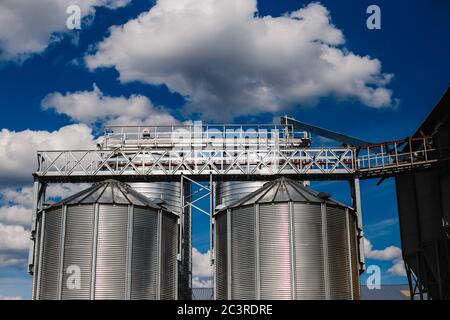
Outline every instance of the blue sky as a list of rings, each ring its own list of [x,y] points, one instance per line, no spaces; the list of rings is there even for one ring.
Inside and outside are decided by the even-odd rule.
[[[137,28],[142,28],[142,39],[136,38],[136,34],[117,31],[110,37],[110,27],[122,25],[148,11],[155,5],[154,1],[135,0],[131,3],[116,1],[117,5],[107,7],[102,0],[93,0],[94,6],[86,8],[81,30],[68,30],[57,21],[50,25],[51,16],[60,16],[63,22],[68,15],[58,6],[42,9],[31,27],[27,21],[26,10],[17,10],[16,15],[25,19],[21,28],[11,27],[10,35],[0,19],[0,117],[1,138],[0,143],[0,157],[4,162],[12,161],[7,153],[16,150],[11,145],[25,139],[30,153],[18,152],[21,157],[13,160],[28,167],[17,168],[7,163],[0,167],[0,219],[2,207],[26,208],[29,204],[21,202],[17,194],[25,194],[30,187],[35,155],[31,152],[36,145],[48,147],[64,145],[53,132],[72,125],[67,145],[73,146],[93,141],[88,128],[94,128],[94,137],[104,123],[126,119],[116,109],[113,118],[98,111],[75,112],[78,102],[112,101],[119,107],[134,101],[141,111],[133,120],[145,121],[157,114],[161,121],[203,119],[207,122],[272,122],[275,117],[286,113],[306,122],[374,142],[404,138],[415,131],[449,85],[450,57],[450,2],[445,0],[421,1],[320,1],[320,7],[327,8],[330,21],[316,29],[329,47],[336,48],[345,56],[351,53],[360,57],[368,56],[367,60],[350,61],[341,82],[322,78],[313,67],[318,60],[291,42],[296,36],[290,30],[271,37],[250,24],[236,24],[249,42],[259,44],[254,47],[239,41],[226,19],[234,19],[227,6],[219,7],[225,11],[209,22],[212,31],[222,32],[223,39],[203,40],[211,34],[197,27],[195,7],[173,22],[173,33],[188,29],[187,37],[173,44],[164,24],[137,24]],[[363,216],[367,236],[376,251],[393,246],[400,247],[394,182],[389,178],[377,187],[374,180],[362,181]],[[19,296],[29,299],[31,278],[27,274],[23,264],[15,264],[9,260],[0,269],[0,296]],[[306,7],[311,1],[289,0],[261,0],[256,3],[258,12],[252,19],[271,16],[275,19],[286,18],[286,14]],[[208,248],[208,218],[197,212],[194,217],[194,247],[204,253]],[[349,203],[349,192],[347,183],[312,183],[315,189],[332,192],[334,198]],[[381,30],[367,30],[366,25],[366,7],[376,3],[381,9]],[[394,262],[368,259],[368,264],[378,264],[383,269],[383,283],[406,283],[406,279],[387,272]],[[314,92],[294,91],[304,84],[295,69],[318,79],[321,88]],[[20,44],[30,41],[29,36],[21,34],[28,27],[44,48],[15,49]],[[26,251],[15,248],[3,250],[4,262],[16,255],[22,259]],[[351,94],[347,89],[346,80],[364,84],[361,94]],[[364,91],[366,87],[379,88],[390,95],[380,103],[372,91]],[[231,93],[226,96],[228,107],[209,98],[222,90]],[[284,74],[299,85],[293,89],[282,87]],[[172,46],[166,57],[155,56],[167,43]],[[44,30],[59,37],[57,41],[47,41]],[[269,60],[275,51],[274,59],[285,56],[286,64]],[[155,34],[152,26],[162,27],[159,36],[151,39]],[[345,41],[339,38],[330,28],[339,29]],[[237,92],[233,79],[245,85]],[[393,74],[391,81],[382,82],[385,74]],[[314,42],[305,42],[310,50],[317,49]],[[142,62],[141,69],[126,59]],[[379,59],[380,69],[374,68],[373,59]],[[269,70],[257,61],[269,61]],[[6,226],[13,227],[15,223],[0,220]],[[268,97],[260,93],[268,87]],[[139,47],[140,39],[149,45]],[[254,53],[253,49],[262,47],[261,52]],[[14,169],[21,178],[14,179]],[[243,105],[242,101],[248,101],[249,109]],[[252,0],[241,1],[251,6]],[[95,57],[89,63],[86,56]],[[282,51],[281,44],[290,50]],[[242,63],[235,63],[242,56]],[[221,71],[229,66],[229,72]],[[278,96],[274,101],[270,94]]]

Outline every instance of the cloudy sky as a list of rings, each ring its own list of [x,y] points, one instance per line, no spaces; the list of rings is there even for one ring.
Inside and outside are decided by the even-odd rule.
[[[450,45],[447,39],[450,30],[449,1],[377,1],[382,13],[382,30],[369,30],[366,26],[366,10],[372,1],[329,1],[313,2],[297,0],[89,0],[1,0],[0,8],[0,297],[31,297],[31,278],[25,273],[30,224],[31,172],[36,169],[35,151],[39,149],[92,148],[104,124],[171,124],[193,119],[208,122],[270,123],[280,115],[289,114],[304,121],[371,141],[381,141],[403,138],[413,133],[449,85]],[[382,269],[384,283],[406,283],[401,257],[394,182],[388,179],[379,187],[375,181],[364,181],[362,185],[364,222],[367,237],[365,246],[369,264],[378,264]],[[199,214],[194,216],[194,283],[198,286],[209,286],[208,239],[208,219]],[[313,183],[318,190],[331,191],[336,199],[349,203],[349,191],[346,183]],[[80,30],[67,30],[67,7],[78,4],[83,16]],[[49,196],[55,198],[71,194],[84,186],[55,186],[50,187]]]

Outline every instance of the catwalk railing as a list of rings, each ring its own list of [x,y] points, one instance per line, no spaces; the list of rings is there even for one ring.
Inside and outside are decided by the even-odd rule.
[[[248,149],[238,150],[211,149],[199,150],[166,150],[139,148],[135,149],[84,150],[38,151],[38,169],[36,173],[37,177],[68,177],[114,177],[118,176],[137,177],[146,177],[147,180],[155,177],[185,175],[202,176],[215,175],[240,177],[245,176],[294,175],[328,178],[346,177],[350,175],[358,175],[362,177],[373,177],[389,175],[408,170],[431,166],[439,160],[439,150],[433,149],[430,138],[420,138],[376,144],[358,148],[351,147],[337,148],[305,148],[281,149],[277,148],[261,150]]]

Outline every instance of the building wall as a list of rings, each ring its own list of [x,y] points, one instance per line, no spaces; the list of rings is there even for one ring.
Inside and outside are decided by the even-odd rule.
[[[437,149],[441,160],[438,167],[426,171],[397,175],[396,180],[398,208],[404,260],[420,280],[433,299],[450,299],[450,268],[449,235],[450,207],[450,121],[448,116],[436,120],[433,132],[424,132],[433,136],[433,148]]]

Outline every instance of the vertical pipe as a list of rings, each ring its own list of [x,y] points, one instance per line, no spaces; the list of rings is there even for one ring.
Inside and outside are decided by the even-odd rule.
[[[210,247],[211,262],[211,266],[213,282],[214,298],[215,300],[217,287],[216,278],[216,250],[217,246],[215,245],[216,241],[215,232],[216,231],[215,224],[214,216],[215,212],[214,189],[214,181],[211,172],[209,175],[209,208],[210,230],[210,241],[211,249]]]
[[[40,238],[39,253],[38,270],[38,274],[36,275],[37,274],[33,275],[36,277],[37,275],[37,281],[34,300],[35,299],[40,299],[40,287],[42,275],[42,263],[43,247],[45,234],[46,230],[45,225],[46,221],[46,215],[44,210],[42,213],[41,223]]]
[[[352,201],[352,206],[356,212],[357,221],[357,225],[358,233],[357,231],[358,247],[358,254],[360,266],[360,270],[364,270],[365,266],[365,256],[363,243],[364,242],[360,241],[364,235],[363,231],[362,214],[361,196],[360,187],[360,182],[359,177],[355,176],[350,182]]]
[[[37,224],[36,229],[34,240],[32,240],[32,246],[31,250],[30,255],[33,254],[32,261],[33,268],[32,287],[32,300],[35,300],[35,295],[37,288],[37,274],[39,271],[39,260],[41,256],[41,249],[42,229],[42,225],[38,223],[38,217],[36,223]],[[35,247],[38,246],[38,249]],[[29,270],[31,269],[29,266]]]
[[[36,242],[37,216],[41,202],[40,197],[40,192],[43,187],[45,191],[45,186],[41,185],[40,181],[35,177],[34,179],[33,194],[31,230],[31,234],[29,247],[28,262],[28,272],[33,275],[32,295],[32,299],[35,299],[36,283],[37,283],[35,273],[36,268],[35,267],[36,262],[37,264],[36,257]]]
[[[36,240],[37,218],[37,214],[42,208],[45,201],[45,197],[46,189],[47,185],[45,183],[41,183],[37,177],[35,177],[34,180],[33,190],[33,194],[31,230],[31,234],[28,259],[28,270],[30,274],[34,274],[35,255],[36,245]],[[35,289],[33,285],[32,292],[32,297],[34,294]]]
[[[183,251],[184,231],[184,219],[185,205],[184,184],[184,177],[182,173],[180,180],[180,185],[181,191],[180,189],[181,197],[181,201],[180,224],[179,245],[178,252],[179,250],[179,260],[182,265],[183,263]]]
[[[215,281],[215,280],[217,273],[217,269],[216,271],[217,265],[218,264],[213,264],[212,266],[212,270],[213,276],[212,274],[213,282],[213,300],[217,300],[217,281]],[[214,248],[217,248],[217,231],[215,228],[214,232],[215,234],[213,239],[214,243]],[[217,258],[217,254],[215,251],[213,259],[216,260]]]
[[[190,291],[191,293],[192,285],[192,236],[191,238],[192,232],[192,207],[189,207],[188,209],[189,221],[190,226],[189,227],[190,232],[189,236],[188,257],[189,258],[188,265],[188,278],[189,283],[188,283]]]
[[[212,192],[213,194],[212,185],[213,181],[212,180],[212,175],[210,172],[209,181],[209,191],[210,195],[209,212],[209,221],[210,219],[209,230],[210,237],[209,241],[210,257],[211,263],[213,263],[213,217],[214,211],[213,213],[214,208],[213,199]]]

